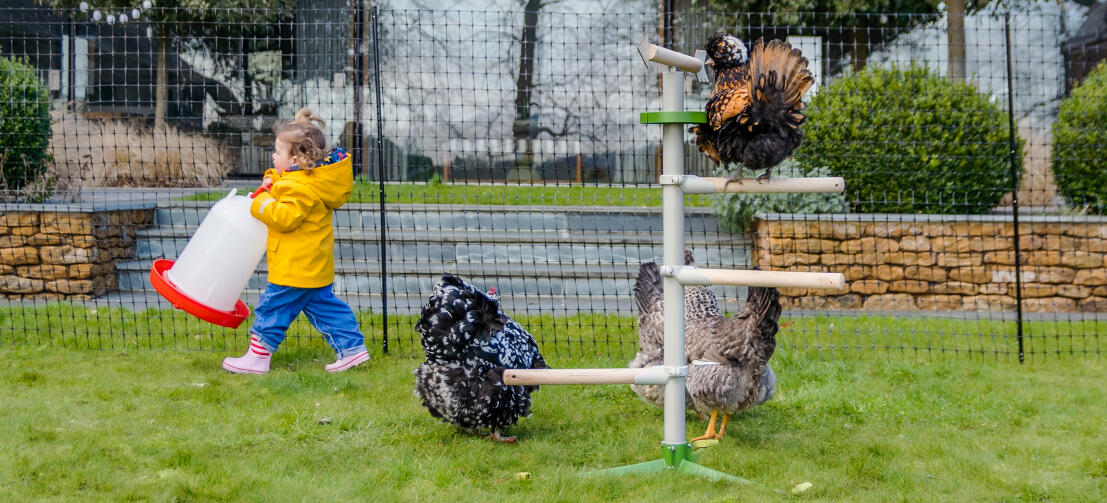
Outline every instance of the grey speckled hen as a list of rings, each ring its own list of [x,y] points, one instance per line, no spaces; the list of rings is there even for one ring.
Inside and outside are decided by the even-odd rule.
[[[781,309],[778,290],[774,288],[750,288],[748,301],[741,311],[733,317],[724,316],[719,309],[714,295],[708,287],[686,288],[685,302],[686,314],[685,329],[686,357],[689,368],[686,391],[686,405],[702,416],[711,415],[707,432],[697,439],[722,437],[729,415],[763,403],[772,397],[777,378],[768,363],[775,348],[775,338]],[[663,360],[663,305],[662,282],[658,265],[651,262],[641,265],[635,287],[635,297],[639,312],[639,338],[640,350],[629,366],[635,368],[661,365]],[[631,385],[636,394],[645,401],[659,406],[663,405],[663,387]],[[719,432],[715,434],[715,422],[719,412],[724,412],[723,422]],[[686,253],[686,262],[691,263],[691,255]]]

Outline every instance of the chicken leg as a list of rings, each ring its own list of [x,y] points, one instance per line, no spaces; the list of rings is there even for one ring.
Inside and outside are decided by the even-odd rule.
[[[691,442],[695,442],[701,440],[717,439],[720,436],[715,433],[715,424],[718,414],[719,410],[714,410],[711,415],[707,428],[704,435],[693,439],[692,438]]]
[[[501,436],[499,430],[494,428],[489,436],[489,439],[499,442],[508,443],[516,443],[516,437],[512,436],[507,437]]]
[[[729,418],[729,414],[725,413],[723,415],[723,419],[719,428],[716,438],[723,438],[725,434],[725,429]]]

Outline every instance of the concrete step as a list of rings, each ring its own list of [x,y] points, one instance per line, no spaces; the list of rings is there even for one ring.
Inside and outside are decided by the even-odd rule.
[[[477,206],[389,204],[385,211],[385,229],[460,230],[504,231],[515,230],[594,231],[636,231],[659,232],[662,228],[660,207],[574,207],[550,206]],[[173,201],[158,205],[155,215],[155,225],[198,225],[214,202],[200,201]],[[348,204],[335,211],[334,224],[336,228],[363,229],[379,229],[381,225],[380,206],[367,204]],[[687,231],[694,232],[718,232],[717,222],[710,209],[701,207],[689,207],[685,209]]]
[[[475,235],[470,231],[425,231],[401,229],[388,231],[386,238],[390,244],[386,250],[389,260],[446,261],[467,262],[479,261],[585,263],[641,263],[661,259],[661,233],[595,232],[582,232],[569,235],[555,231],[487,231]],[[163,258],[175,259],[184,248],[196,228],[187,226],[166,226],[140,231],[136,236],[136,258],[146,259]],[[699,261],[709,263],[747,263],[749,245],[746,239],[725,234],[691,236],[686,241],[686,246],[695,252]],[[336,233],[335,257],[340,260],[374,260],[380,257],[380,234],[339,229]]]
[[[392,295],[413,295],[418,297],[428,295],[443,272],[449,272],[483,288],[494,286],[504,295],[559,296],[625,296],[632,301],[634,280],[640,263],[607,264],[514,263],[492,262],[398,262],[387,264],[388,292]],[[346,295],[379,294],[383,290],[380,261],[336,261],[335,292]],[[117,263],[118,289],[123,292],[153,291],[148,279],[153,260],[138,260]],[[259,293],[266,286],[267,270],[264,260],[247,285],[246,292]],[[744,295],[745,289],[740,287],[713,287],[720,296],[731,297]]]

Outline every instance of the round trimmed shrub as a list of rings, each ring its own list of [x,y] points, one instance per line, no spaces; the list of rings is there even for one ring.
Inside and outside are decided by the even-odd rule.
[[[13,190],[21,189],[46,171],[51,130],[50,109],[51,104],[48,90],[31,66],[21,61],[0,57],[0,174],[6,189]]]
[[[1107,115],[1107,62],[1100,62],[1060,105],[1058,117],[1053,129],[1052,154],[1052,165],[1058,187],[1070,204],[1077,207],[1086,207],[1091,211],[1101,214],[1107,212]]]
[[[1014,185],[1009,154],[1009,129],[1007,114],[968,84],[950,81],[918,66],[905,68],[871,68],[840,78],[819,90],[810,103],[803,142],[794,157],[808,170],[826,166],[835,175],[845,177],[848,200],[854,212],[877,213],[938,213],[977,214],[989,212]],[[1021,158],[1015,155],[1016,169],[1021,170]],[[1019,138],[1017,146],[1021,153],[1022,142]]]

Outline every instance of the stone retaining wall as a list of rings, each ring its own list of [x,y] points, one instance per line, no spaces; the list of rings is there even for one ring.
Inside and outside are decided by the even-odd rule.
[[[754,226],[753,262],[765,270],[841,272],[848,283],[845,292],[782,288],[782,304],[791,309],[939,310],[990,311],[1014,311],[1016,306],[1014,227],[1009,216],[906,215],[798,215],[772,214],[760,215]],[[1020,218],[1020,245],[1023,310],[1035,312],[1107,312],[1107,219],[1080,217],[1044,217],[1024,216]]]
[[[70,208],[38,205],[38,209],[9,205],[0,209],[0,296],[7,298],[86,299],[102,295],[116,289],[117,281],[115,261],[135,256],[135,230],[151,225],[154,215],[154,208]]]

